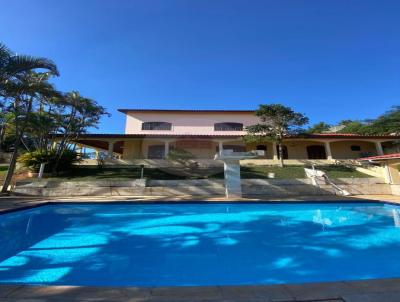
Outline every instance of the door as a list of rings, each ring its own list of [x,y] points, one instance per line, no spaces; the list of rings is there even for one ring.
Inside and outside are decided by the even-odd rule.
[[[307,149],[308,159],[326,159],[326,156],[325,147],[321,145],[310,145],[312,146],[307,146]]]
[[[163,145],[152,145],[148,147],[148,158],[151,159],[164,159],[165,146]]]
[[[268,156],[267,155],[267,146],[265,145],[257,145],[256,148],[256,150],[259,150],[264,151],[264,157]]]

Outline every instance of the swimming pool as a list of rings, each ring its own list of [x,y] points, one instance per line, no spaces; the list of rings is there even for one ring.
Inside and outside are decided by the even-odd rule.
[[[152,286],[229,285],[295,283],[394,277],[400,277],[399,249],[400,245],[400,228],[399,207],[381,203],[303,203],[299,204],[86,204],[54,204],[0,215],[0,283],[120,286]]]

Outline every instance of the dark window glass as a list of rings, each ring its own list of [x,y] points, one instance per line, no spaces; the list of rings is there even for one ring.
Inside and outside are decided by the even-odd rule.
[[[215,123],[214,126],[214,131],[243,131],[243,124],[239,123],[227,122],[223,122],[225,123]]]
[[[267,146],[265,145],[257,145],[256,148],[256,150],[261,150],[266,151],[267,150]]]
[[[142,130],[171,130],[172,128],[172,124],[167,122],[145,122],[143,123],[142,124]]]
[[[351,147],[351,151],[361,151],[361,146],[357,145],[352,145]]]

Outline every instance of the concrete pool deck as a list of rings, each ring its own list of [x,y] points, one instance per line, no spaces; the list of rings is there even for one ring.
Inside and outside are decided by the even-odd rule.
[[[54,203],[60,202],[65,203],[99,202],[110,203],[114,202],[125,203],[133,202],[137,203],[156,202],[180,202],[178,201],[187,202],[195,201],[199,202],[203,201],[208,203],[213,202],[288,202],[292,201],[296,202],[305,201],[325,201],[329,202],[342,201],[356,201],[360,202],[373,200],[400,204],[400,196],[390,195],[361,195],[341,196],[335,195],[307,196],[287,197],[283,198],[275,197],[271,198],[271,197],[244,198],[232,200],[232,199],[221,197],[212,198],[208,197],[195,197],[191,196],[179,197],[149,196],[121,196],[109,197],[93,196],[71,197],[42,197],[20,196],[9,196],[5,195],[0,197],[0,213],[6,211],[22,209],[21,208],[38,206],[49,202]]]
[[[87,301],[95,301],[164,302],[201,301],[208,302],[225,301],[258,302],[265,301],[274,302],[308,301],[331,302],[335,301],[358,302],[383,302],[400,301],[400,278],[394,279],[384,279],[319,283],[254,286],[221,286],[199,287],[91,287],[69,286],[37,286],[15,285],[0,285],[0,302],[9,302],[13,301],[26,302]],[[76,198],[42,198],[3,196],[0,199],[0,213],[39,205],[51,202],[111,202],[156,202],[181,201],[185,202],[192,201],[221,202],[230,200],[223,198],[193,198],[189,196],[184,198],[142,197],[130,197],[126,196],[115,198],[84,197]],[[239,202],[314,201],[325,201],[329,202],[342,201],[360,201],[373,200],[400,203],[400,196],[384,195],[362,195],[349,197],[337,196],[300,196],[296,198],[274,198],[238,199]]]
[[[294,301],[313,302],[337,302],[341,301],[350,302],[389,302],[400,301],[400,279],[377,279],[360,281],[300,284],[269,285],[261,286],[218,286],[196,287],[90,287],[64,286],[36,286],[0,285],[0,302],[45,302],[68,301],[102,301],[155,302],[175,302],[192,301],[215,302],[219,301],[228,302],[290,302]]]

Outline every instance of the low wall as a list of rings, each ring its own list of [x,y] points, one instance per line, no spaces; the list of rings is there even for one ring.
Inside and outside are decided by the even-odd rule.
[[[104,159],[104,165],[109,166],[115,167],[134,166],[144,165],[150,167],[154,167],[158,168],[163,167],[179,167],[184,165],[180,162],[171,160],[155,159],[135,159],[131,160],[121,159]],[[293,159],[285,159],[285,165],[312,165],[310,164],[319,165],[328,165],[335,164],[335,161],[327,160],[311,160],[305,159],[301,160]],[[271,165],[269,166],[279,165],[279,160],[257,158],[259,159],[248,159],[240,161],[242,166],[261,165]],[[223,167],[223,162],[218,160],[210,159],[193,159],[193,162],[199,163],[199,167]],[[84,159],[76,165],[93,166],[97,166],[99,162],[95,159]],[[343,164],[346,161],[342,161]]]
[[[272,196],[286,196],[309,195],[334,195],[340,192],[331,185],[320,182],[319,187],[313,186],[310,179],[280,179],[272,180],[255,179],[251,180],[242,180],[242,190],[244,195],[251,196],[265,195]],[[382,179],[374,178],[339,178],[332,181],[342,189],[347,191],[353,195],[391,194],[391,189],[390,185],[384,183]]]
[[[172,160],[156,159],[135,159],[131,160],[119,159],[104,159],[104,166],[115,167],[138,166],[143,165],[147,167],[161,168],[174,167],[181,167],[186,166],[181,162]],[[196,162],[200,167],[223,167],[223,162],[221,161],[210,159],[195,159],[192,163]],[[82,166],[97,166],[99,162],[95,159],[85,159],[76,164]],[[190,163],[190,161],[185,161],[186,164]]]
[[[208,179],[192,180],[152,180],[139,179],[135,180],[119,180],[71,181],[39,180],[24,181],[18,182],[13,193],[26,195],[51,197],[60,196],[188,196],[186,195],[198,196],[221,197],[225,195],[224,180],[212,180]],[[310,179],[243,179],[242,182],[243,197],[260,196],[287,197],[305,195],[333,195],[339,193],[332,185],[320,183],[318,187],[312,185]],[[352,194],[391,194],[391,187],[380,179],[374,178],[342,178],[333,180],[340,188],[348,191]]]

